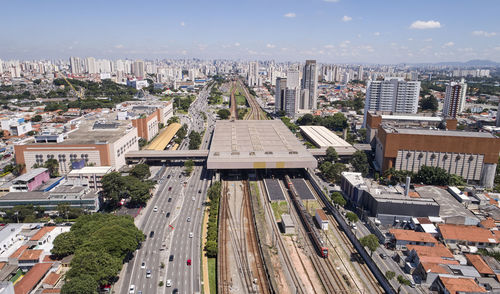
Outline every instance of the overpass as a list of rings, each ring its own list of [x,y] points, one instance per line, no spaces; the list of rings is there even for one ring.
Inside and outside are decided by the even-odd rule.
[[[209,150],[140,150],[138,151],[132,151],[125,154],[125,158],[127,162],[138,162],[143,160],[150,161],[175,160],[187,160],[191,159],[196,160],[206,160],[209,154]]]

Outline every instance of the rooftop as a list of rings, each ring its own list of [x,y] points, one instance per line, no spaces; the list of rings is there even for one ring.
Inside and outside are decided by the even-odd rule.
[[[444,286],[450,293],[451,294],[455,294],[458,292],[476,292],[483,293],[487,291],[484,288],[479,286],[474,280],[475,279],[463,278],[456,278],[446,277],[440,276],[439,278]]]
[[[43,192],[39,191],[31,192],[10,192],[0,197],[0,202],[5,201],[22,201],[39,200],[50,199],[50,194],[56,191],[54,190],[50,192]],[[83,195],[82,199],[91,199],[95,198],[95,194],[92,190],[90,192]],[[75,187],[78,188],[80,187]]]
[[[80,169],[74,169],[69,173],[70,177],[71,175],[90,174],[104,174],[108,173],[112,171],[112,167],[110,166],[86,166]]]
[[[481,274],[493,275],[494,274],[493,270],[489,267],[480,255],[470,254],[465,254],[465,256],[472,266]]]
[[[16,294],[28,294],[41,280],[49,270],[53,264],[50,263],[38,263],[33,266],[21,280],[17,282],[14,288]]]
[[[305,147],[297,139],[284,124],[281,120],[239,120],[235,121],[223,120],[218,120],[216,123],[209,154],[207,162],[207,168],[212,169],[252,169],[275,168],[316,168],[318,162]]]
[[[43,238],[46,234],[51,232],[55,227],[51,226],[43,226],[36,234],[32,236],[30,240],[33,241],[38,241]]]
[[[28,172],[22,175],[21,175],[13,180],[14,182],[18,182],[21,181],[26,182],[47,171],[49,170],[46,168],[35,168]]]
[[[463,240],[473,242],[493,243],[497,243],[495,236],[489,230],[475,226],[471,226],[450,224],[441,224],[437,226],[444,240]]]
[[[301,131],[311,140],[312,140],[315,145],[322,148],[333,147],[339,152],[352,151],[353,154],[356,150],[353,146],[325,127],[323,126],[300,126]]]
[[[465,137],[488,138],[497,138],[490,133],[484,132],[457,131],[445,130],[435,130],[420,128],[403,128],[385,127],[384,125],[384,129],[387,133],[402,134],[418,135],[435,136],[444,136]]]
[[[435,257],[446,258],[453,258],[453,253],[446,247],[443,244],[439,243],[434,246],[430,247],[431,246],[413,245],[407,245],[408,250],[415,250],[419,257],[427,256],[431,257],[431,256]]]
[[[434,243],[438,243],[438,242],[431,234],[422,232],[418,232],[410,230],[398,229],[392,229],[388,231],[394,236],[396,240],[401,240],[419,242]]]
[[[43,250],[35,250],[27,249],[20,255],[18,259],[21,260],[25,260],[29,261],[34,260],[39,260],[42,254],[43,254]]]

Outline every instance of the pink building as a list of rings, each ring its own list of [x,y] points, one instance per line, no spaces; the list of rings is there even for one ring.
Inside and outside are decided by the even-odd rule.
[[[10,189],[11,192],[29,192],[34,190],[38,188],[48,181],[50,177],[49,172],[47,168],[36,168],[27,173],[20,176],[13,180]]]

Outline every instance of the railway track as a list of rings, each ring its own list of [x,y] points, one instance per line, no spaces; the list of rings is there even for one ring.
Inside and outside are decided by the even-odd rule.
[[[231,280],[230,281],[227,251],[227,232],[228,226],[226,225],[228,218],[227,214],[228,210],[228,204],[227,193],[228,187],[227,182],[223,182],[222,188],[222,192],[219,216],[218,254],[217,258],[217,262],[218,274],[217,273],[218,281],[218,293],[230,293]]]
[[[233,81],[232,83],[231,90],[232,88],[231,94],[230,105],[231,119],[237,120],[238,118],[237,103],[236,105],[235,93],[237,88],[236,86],[236,82]]]
[[[289,273],[297,293],[301,294],[302,293],[306,293],[305,287],[297,273],[288,253],[280,232],[276,222],[274,218],[274,214],[271,207],[270,203],[264,198],[264,206],[268,214],[272,220],[272,224],[271,227],[273,235],[273,239],[277,241],[277,246],[282,255],[286,267]],[[266,189],[260,189],[264,191]],[[260,186],[262,187],[262,183]]]
[[[328,219],[334,229],[340,237],[344,248],[347,248],[348,252],[350,256],[357,253],[357,251],[352,244],[343,231],[339,227],[339,225],[333,216],[329,214],[326,215]],[[369,288],[370,293],[385,293],[376,279],[373,275],[369,268],[364,264],[359,263],[359,268],[361,269],[362,273],[368,280],[372,287]],[[351,279],[360,292],[363,292],[363,289],[355,282],[351,272],[347,268],[344,263],[344,261],[333,245],[333,243],[329,236],[325,236],[334,249],[337,255],[340,259],[344,267],[351,277]],[[310,189],[317,201],[322,205],[322,208],[325,208],[326,206],[322,198],[317,196],[315,189]],[[307,179],[306,181],[311,188],[311,185]]]
[[[238,80],[239,85],[240,87],[243,91],[247,101],[250,107],[250,112],[246,115],[245,119],[248,120],[257,120],[266,119],[264,115],[263,117],[261,111],[260,106],[255,99],[255,97],[252,97],[245,86],[241,81],[242,80]]]

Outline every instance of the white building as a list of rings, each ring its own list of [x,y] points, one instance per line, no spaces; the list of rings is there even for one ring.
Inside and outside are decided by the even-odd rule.
[[[445,98],[444,102],[443,111],[443,116],[448,117],[455,117],[463,111],[466,99],[467,84],[466,84],[463,79],[459,82],[452,82],[446,86]]]

